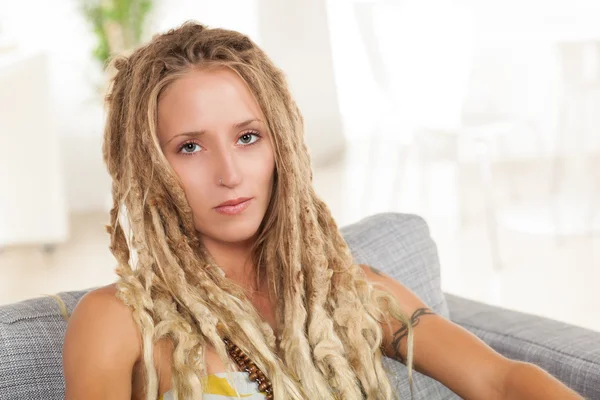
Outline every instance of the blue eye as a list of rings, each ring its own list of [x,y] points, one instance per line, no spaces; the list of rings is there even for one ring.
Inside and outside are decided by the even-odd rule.
[[[254,144],[255,143],[260,139],[260,135],[256,132],[248,132],[241,135],[238,140],[238,144],[241,144],[245,146]]]
[[[197,143],[193,142],[188,142],[186,143],[185,143],[180,147],[179,152],[183,153],[184,154],[194,154],[194,146],[200,147]]]

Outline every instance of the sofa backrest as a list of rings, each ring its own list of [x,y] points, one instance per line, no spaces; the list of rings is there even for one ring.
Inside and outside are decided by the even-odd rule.
[[[56,300],[51,297],[42,297],[0,307],[0,400],[64,400],[64,380],[62,372],[62,347],[66,324]],[[419,217],[412,215],[385,213],[366,218],[341,230],[352,251],[356,262],[370,265],[392,276],[413,291],[438,314],[448,317],[448,309],[440,284],[440,273],[436,247],[430,236],[426,223]],[[413,385],[415,398],[437,400],[457,397],[441,384],[423,375],[415,373]],[[410,398],[406,366],[385,357],[384,365],[401,400]],[[80,299],[88,290],[59,293],[70,314]]]

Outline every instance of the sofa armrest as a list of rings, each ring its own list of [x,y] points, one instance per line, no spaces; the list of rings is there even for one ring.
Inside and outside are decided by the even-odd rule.
[[[600,333],[549,319],[509,310],[446,294],[447,301],[452,321],[472,332],[494,349],[508,358],[536,364],[585,397],[591,399],[600,399]]]

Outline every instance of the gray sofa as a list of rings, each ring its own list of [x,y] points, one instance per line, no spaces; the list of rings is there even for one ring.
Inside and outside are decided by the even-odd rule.
[[[494,307],[446,294],[441,291],[438,255],[427,226],[422,218],[412,215],[386,213],[373,216],[341,229],[358,262],[372,265],[401,281],[418,295],[435,311],[471,331],[495,349],[508,357],[537,364],[588,399],[600,399],[600,333],[537,317]],[[62,372],[61,350],[66,324],[54,299],[49,297],[43,297],[0,307],[0,400],[56,400],[64,398],[64,383]],[[444,386],[426,376],[417,373],[414,380],[414,398],[433,400],[459,398]],[[405,366],[390,359],[384,361],[401,400],[410,398]],[[70,312],[87,290],[60,293]]]

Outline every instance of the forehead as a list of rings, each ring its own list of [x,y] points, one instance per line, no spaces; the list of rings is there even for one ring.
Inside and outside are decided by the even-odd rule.
[[[219,68],[207,70],[192,70],[169,85],[160,98],[158,104],[158,121],[159,135],[164,139],[182,132],[196,130],[217,130],[224,125],[230,125],[253,118],[262,118],[262,113],[254,97],[240,76],[228,68]]]

